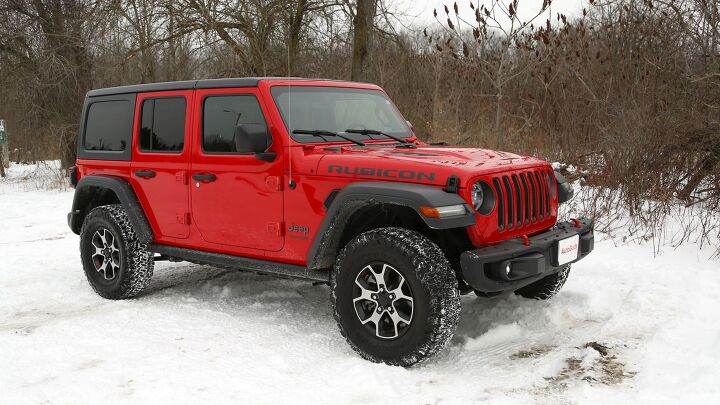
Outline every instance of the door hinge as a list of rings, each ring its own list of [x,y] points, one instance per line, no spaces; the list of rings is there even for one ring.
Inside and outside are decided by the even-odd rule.
[[[270,176],[266,177],[265,182],[267,188],[272,191],[282,191],[282,182],[280,177],[278,176]]]
[[[176,173],[176,180],[182,184],[184,185],[188,185],[188,179],[187,172],[185,171],[181,171]]]
[[[273,223],[268,223],[267,225],[267,231],[279,237],[282,237],[283,235],[284,228],[282,223],[275,222]]]
[[[186,225],[190,225],[191,217],[190,213],[188,211],[187,213],[179,214],[176,215],[176,219],[178,223]]]

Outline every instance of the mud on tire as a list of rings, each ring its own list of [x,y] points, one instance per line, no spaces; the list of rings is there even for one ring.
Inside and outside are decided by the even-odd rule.
[[[149,283],[152,277],[154,266],[153,254],[147,250],[146,244],[140,243],[127,214],[121,205],[105,205],[93,209],[86,217],[83,223],[80,235],[80,253],[85,274],[89,283],[96,293],[105,298],[112,299],[124,299],[137,296]]]
[[[551,298],[559,292],[565,283],[569,275],[571,265],[567,265],[555,273],[547,276],[533,283],[519,289],[515,291],[515,294],[526,298],[540,300],[546,300]]]
[[[343,248],[337,258],[331,277],[332,301],[334,316],[341,332],[354,350],[367,360],[401,366],[409,366],[424,361],[444,348],[455,333],[460,313],[460,300],[456,276],[441,249],[434,243],[418,232],[401,228],[379,228],[359,235]],[[370,321],[370,317],[376,317],[376,322]]]

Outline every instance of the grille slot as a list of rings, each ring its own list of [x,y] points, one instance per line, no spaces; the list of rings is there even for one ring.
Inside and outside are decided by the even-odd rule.
[[[497,197],[497,212],[498,230],[502,232],[506,230],[519,229],[542,220],[550,216],[550,207],[551,197],[548,181],[555,179],[543,170],[532,169],[517,173],[493,177],[492,181]]]
[[[511,188],[510,183],[508,176],[503,176],[502,179],[504,186],[504,190],[506,194],[505,199],[507,203],[506,216],[507,220],[506,223],[507,229],[514,229],[514,201],[513,192]]]
[[[538,218],[543,220],[544,214],[543,206],[545,206],[544,201],[546,194],[546,190],[543,182],[538,172],[533,172],[533,176],[534,176],[538,184],[538,189],[540,190],[539,195],[538,201],[539,207],[539,214]]]
[[[515,213],[516,227],[520,227],[523,225],[522,214],[524,207],[522,203],[522,192],[520,188],[518,180],[517,175],[513,174],[511,177],[512,180],[513,190],[515,194]]]
[[[505,228],[505,206],[504,202],[505,202],[504,194],[501,190],[500,182],[497,177],[492,180],[496,192],[498,205],[497,204],[498,230],[502,232]]]
[[[521,173],[519,177],[523,189],[524,203],[524,220],[526,225],[530,223],[530,218],[531,204],[530,189],[528,186],[527,179],[525,173]]]
[[[531,194],[532,216],[532,222],[535,223],[538,217],[538,203],[537,201],[539,192],[537,188],[537,184],[530,173],[528,172],[527,177],[531,187]]]

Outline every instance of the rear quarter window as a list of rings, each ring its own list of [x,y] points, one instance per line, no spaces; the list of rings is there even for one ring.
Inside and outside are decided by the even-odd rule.
[[[114,151],[124,151],[128,146],[128,134],[131,134],[132,128],[132,107],[129,102],[124,101],[114,101],[98,102],[91,104],[88,110],[88,116],[85,133],[85,148],[89,150]]]
[[[116,96],[100,97],[91,97],[87,99],[86,104],[80,142],[78,142],[78,158],[120,160],[130,160],[133,122],[134,117],[135,97],[134,93]]]

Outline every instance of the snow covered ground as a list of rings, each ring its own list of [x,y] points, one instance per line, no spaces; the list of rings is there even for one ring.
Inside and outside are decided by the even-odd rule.
[[[159,263],[150,290],[138,299],[111,302],[98,297],[89,287],[80,266],[78,239],[65,225],[73,190],[35,190],[46,183],[31,166],[12,166],[9,177],[0,183],[0,404],[46,403],[75,404],[120,403],[292,403],[463,404],[476,403],[505,404],[720,404],[720,262],[708,259],[714,251],[687,244],[677,249],[667,247],[655,258],[651,246],[616,246],[611,240],[597,241],[595,252],[574,267],[565,289],[550,302],[537,302],[514,297],[492,300],[464,297],[460,328],[450,346],[430,361],[409,369],[369,363],[356,356],[338,332],[330,310],[328,287],[182,263]]]

